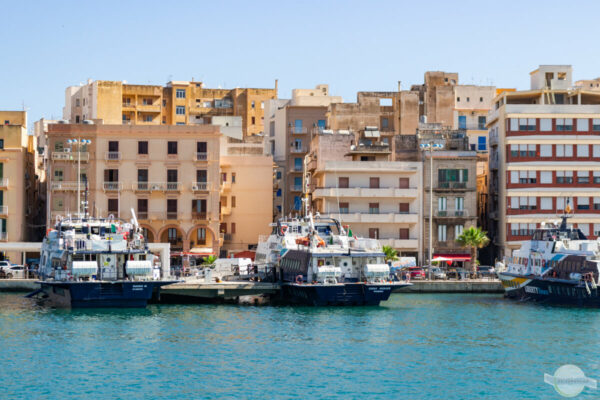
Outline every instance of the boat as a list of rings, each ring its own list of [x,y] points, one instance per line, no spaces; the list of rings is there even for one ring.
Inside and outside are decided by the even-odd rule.
[[[281,285],[281,300],[286,303],[320,306],[337,305],[373,306],[389,299],[393,289],[411,285],[407,282],[391,282],[390,277],[390,268],[384,261],[385,256],[379,241],[374,239],[357,238],[337,220],[332,218],[322,218],[317,214],[314,218],[310,213],[307,217],[283,219],[274,224],[272,234],[259,240],[255,261],[259,269],[266,271],[273,270]]]
[[[39,281],[40,289],[27,296],[39,298],[43,303],[57,307],[87,308],[110,307],[145,307],[151,298],[158,295],[161,286],[177,282],[161,277],[160,267],[154,264],[154,256],[150,251],[132,209],[133,217],[132,222],[126,222],[110,215],[106,218],[96,218],[85,215],[77,216],[57,217],[54,227],[48,230],[41,247],[39,271]]]
[[[497,264],[497,275],[503,285],[506,297],[517,300],[551,304],[596,307],[600,307],[599,277],[600,265],[600,240],[588,240],[579,229],[568,227],[567,220],[571,215],[564,214],[558,222],[544,223],[541,228],[535,230],[530,240],[524,242],[519,250],[514,251],[511,257],[506,257],[503,263]]]

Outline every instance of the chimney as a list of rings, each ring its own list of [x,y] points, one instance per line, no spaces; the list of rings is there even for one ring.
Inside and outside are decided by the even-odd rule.
[[[275,86],[274,88],[277,95],[278,87],[278,79],[275,79]]]
[[[402,91],[401,90],[401,81],[398,81],[398,92]]]

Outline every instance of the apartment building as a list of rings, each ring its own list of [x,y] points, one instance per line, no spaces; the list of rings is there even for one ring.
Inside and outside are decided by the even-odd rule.
[[[392,153],[388,144],[360,142],[365,132],[356,135],[345,130],[337,131],[327,130],[316,134],[312,138],[311,152],[307,159],[307,169],[310,175],[309,193],[312,210],[323,216],[336,218],[344,225],[348,225],[354,235],[378,239],[384,244],[395,248],[402,256],[413,256],[422,261],[421,231],[422,209],[422,161],[391,161]],[[371,138],[372,131],[366,134]]]
[[[40,215],[38,204],[35,169],[35,156],[36,150],[35,137],[27,135],[27,115],[25,111],[0,111],[0,161],[0,241],[17,242],[39,239],[34,224]],[[6,252],[1,255],[8,258],[14,262],[22,262],[20,252]]]
[[[493,239],[500,257],[511,254],[512,250],[519,248],[522,242],[529,239],[532,232],[544,222],[553,221],[567,209],[573,210],[573,215],[568,222],[593,239],[600,235],[600,199],[597,195],[600,182],[600,92],[586,85],[572,86],[572,67],[568,65],[541,65],[530,73],[531,89],[512,92],[503,92],[494,99],[493,109],[489,116],[488,127],[490,131],[490,176],[489,189],[490,233],[496,234]]]
[[[221,141],[220,164],[220,180],[221,184],[220,197],[220,233],[225,237],[220,255],[224,257],[234,256],[239,253],[256,249],[260,235],[268,235],[271,231],[270,223],[273,217],[271,204],[272,200],[273,180],[273,157],[269,154],[265,154],[263,141],[263,137],[248,138],[244,143],[228,137],[222,136]]]
[[[170,242],[175,265],[187,262],[188,257],[199,257],[213,254],[218,255],[223,241],[219,230],[220,216],[219,204],[221,187],[219,173],[220,143],[220,127],[211,125],[157,125],[151,126],[135,125],[69,124],[48,124],[47,143],[50,159],[47,174],[48,197],[47,206],[48,223],[65,214],[75,214],[78,209],[78,186],[81,200],[87,202],[90,214],[103,217],[111,214],[126,220],[131,220],[133,208],[149,242]],[[90,144],[72,143],[70,141],[87,140]],[[87,182],[89,189],[86,193],[81,182]],[[80,178],[78,185],[78,170]]]
[[[471,268],[471,258],[470,251],[459,246],[456,240],[464,229],[477,224],[477,194],[476,190],[477,152],[470,149],[469,140],[464,130],[454,130],[443,128],[441,124],[421,124],[418,133],[419,144],[438,144],[442,146],[440,150],[432,151],[426,149],[422,151],[423,159],[423,175],[424,179],[423,208],[424,220],[423,239],[425,246],[429,246],[429,224],[432,223],[432,237],[433,257],[442,257],[449,258],[456,264],[467,268]],[[433,167],[433,180],[430,184],[431,172]],[[432,206],[433,214],[429,214]]]
[[[136,85],[118,81],[95,81],[89,80],[85,85],[67,87],[65,97],[65,106],[63,110],[63,118],[73,123],[80,123],[86,120],[103,120],[105,124],[164,125],[177,125],[188,124],[192,125],[211,124],[214,116],[241,116],[244,137],[262,134],[264,130],[264,110],[266,101],[277,98],[277,80],[273,89],[250,88],[218,89],[206,88],[202,82],[190,81],[169,81],[166,86],[154,85]]]

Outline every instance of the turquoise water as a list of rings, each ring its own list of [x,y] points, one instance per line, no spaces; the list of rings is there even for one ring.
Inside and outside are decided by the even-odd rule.
[[[356,308],[262,307],[219,305],[152,306],[145,310],[50,310],[42,308],[16,294],[0,294],[0,399],[182,399],[223,398],[242,399],[283,398],[302,399],[313,398],[502,399],[520,399],[559,398],[553,388],[543,382],[543,373],[552,373],[563,364],[576,364],[591,378],[600,379],[600,311],[543,307],[504,300],[501,295],[423,295],[395,294],[382,307]],[[599,398],[600,392],[586,388],[579,398]]]

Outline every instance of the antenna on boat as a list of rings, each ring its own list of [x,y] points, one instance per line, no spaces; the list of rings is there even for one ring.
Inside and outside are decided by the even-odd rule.
[[[131,208],[132,220],[132,222],[137,231],[138,227],[139,229],[139,224],[134,210],[135,209]]]

